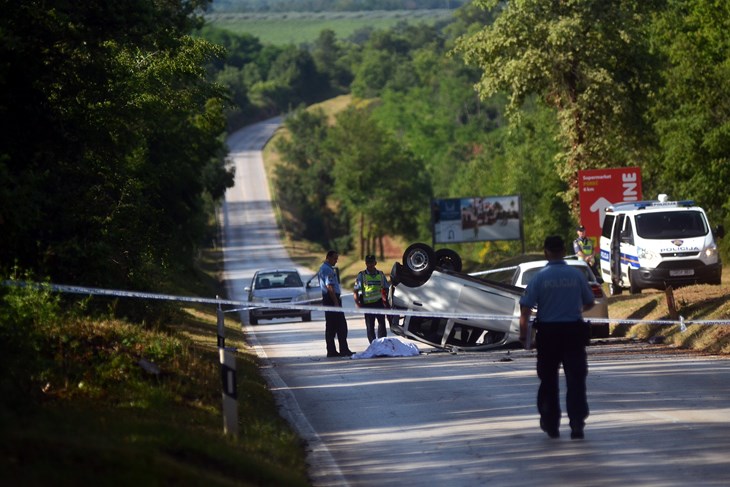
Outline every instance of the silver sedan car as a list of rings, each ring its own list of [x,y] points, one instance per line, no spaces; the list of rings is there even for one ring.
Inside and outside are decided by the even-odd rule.
[[[591,318],[603,320],[599,323],[592,323],[591,330],[591,334],[592,338],[605,338],[609,336],[608,311],[608,301],[600,283],[598,281],[590,268],[585,261],[577,259],[565,258],[567,264],[575,267],[582,271],[586,277],[595,297],[595,306],[585,313],[583,317],[590,321]],[[526,288],[533,276],[547,265],[548,260],[540,260],[518,264],[511,283],[511,284],[518,287]]]
[[[318,283],[311,280],[305,285],[299,272],[295,269],[264,269],[256,272],[252,279],[251,286],[244,289],[248,294],[248,302],[264,304],[269,303],[275,303],[279,304],[297,302],[307,302],[315,294],[321,296]],[[256,325],[262,319],[268,319],[292,317],[301,317],[303,321],[311,321],[311,311],[292,309],[264,307],[251,308],[248,312],[249,324]]]

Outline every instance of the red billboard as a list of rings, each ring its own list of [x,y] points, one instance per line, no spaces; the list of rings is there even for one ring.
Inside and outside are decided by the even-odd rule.
[[[610,205],[624,201],[640,201],[642,197],[641,169],[637,167],[587,170],[579,170],[579,196],[581,224],[586,227],[586,236],[592,238],[596,244],[600,235],[606,208]]]

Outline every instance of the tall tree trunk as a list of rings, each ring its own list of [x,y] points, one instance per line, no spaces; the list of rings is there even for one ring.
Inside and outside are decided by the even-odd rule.
[[[360,242],[359,249],[360,247],[360,256],[361,260],[364,259],[365,253],[365,247],[364,224],[364,214],[361,213],[360,216],[359,240]]]

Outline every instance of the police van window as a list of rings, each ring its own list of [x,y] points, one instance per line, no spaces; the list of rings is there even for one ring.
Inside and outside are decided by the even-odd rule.
[[[654,239],[688,238],[702,236],[706,235],[709,230],[705,219],[702,213],[698,211],[680,211],[672,212],[667,212],[649,213],[636,216],[637,234],[643,238]]]
[[[609,239],[611,238],[611,234],[615,217],[615,215],[606,215],[604,219],[602,230],[602,237]]]
[[[624,221],[625,226],[621,234],[621,241],[630,245],[634,245],[634,238],[632,225],[630,219],[626,218]]]

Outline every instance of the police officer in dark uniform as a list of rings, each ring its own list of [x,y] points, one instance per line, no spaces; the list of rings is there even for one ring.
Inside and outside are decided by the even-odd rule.
[[[537,357],[537,372],[540,382],[537,398],[541,429],[551,438],[558,438],[561,414],[559,396],[559,370],[562,363],[567,385],[566,402],[572,439],[583,439],[585,421],[589,413],[586,393],[587,357],[585,348],[589,339],[589,327],[582,319],[582,313],[594,306],[594,297],[584,273],[564,263],[565,244],[561,236],[550,236],[544,240],[544,253],[549,262],[529,283],[520,303],[521,310],[520,323],[520,338],[525,344],[529,330],[529,322],[533,308],[537,306],[536,335]]]
[[[325,311],[325,336],[327,353],[327,357],[349,357],[354,354],[349,348],[347,340],[348,328],[345,316],[343,312]],[[329,306],[342,308],[340,284],[335,267],[338,260],[338,253],[332,249],[326,254],[326,258],[321,266],[318,273],[322,296],[324,306]],[[335,345],[335,337],[339,343],[340,350],[338,352]]]

